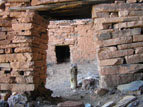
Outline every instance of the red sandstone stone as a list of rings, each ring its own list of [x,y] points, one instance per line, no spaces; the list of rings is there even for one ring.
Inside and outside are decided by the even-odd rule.
[[[100,71],[101,75],[117,75],[118,73],[118,75],[122,74],[126,74],[135,73],[140,70],[143,69],[143,64],[126,64],[122,65],[112,66],[107,66],[101,67],[101,70]]]
[[[143,54],[134,54],[136,55],[126,56],[125,58],[127,63],[129,64],[142,62],[143,60]]]
[[[133,48],[142,47],[143,46],[143,42],[139,42],[135,43],[125,44],[118,45],[118,48],[121,49],[128,49]]]
[[[12,24],[12,29],[15,30],[29,30],[33,28],[33,27],[32,23],[22,23],[18,24]]]
[[[143,47],[139,47],[135,49],[135,53],[138,54],[143,54]]]
[[[123,59],[121,58],[118,58],[114,59],[110,59],[100,60],[100,65],[103,66],[112,65],[116,65],[123,64]]]
[[[126,50],[122,50],[114,51],[110,51],[100,52],[99,51],[98,56],[100,60],[112,58],[115,58],[123,56],[128,56],[133,54],[134,52],[134,50],[132,49],[128,49]]]
[[[143,41],[143,35],[135,35],[137,36],[133,36],[133,40],[134,42],[138,42]]]
[[[117,45],[127,43],[131,43],[132,41],[132,37],[128,36],[130,37],[123,37],[111,39],[102,41],[99,45],[100,47],[109,46]]]

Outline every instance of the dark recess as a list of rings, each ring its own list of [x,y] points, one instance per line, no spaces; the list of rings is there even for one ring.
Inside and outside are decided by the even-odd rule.
[[[56,53],[57,63],[70,62],[70,49],[68,45],[64,46],[56,46],[56,51],[55,49]]]

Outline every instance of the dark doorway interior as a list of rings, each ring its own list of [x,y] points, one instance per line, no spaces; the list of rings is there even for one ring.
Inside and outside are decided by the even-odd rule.
[[[57,63],[70,62],[70,49],[68,45],[64,46],[56,46],[56,53]]]

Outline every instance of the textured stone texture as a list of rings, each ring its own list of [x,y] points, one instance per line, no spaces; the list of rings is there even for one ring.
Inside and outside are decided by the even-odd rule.
[[[29,11],[30,10],[18,12],[12,12],[8,11],[9,6],[10,7],[19,6],[27,6],[30,4],[26,2],[26,3],[19,1],[20,2],[15,2],[5,3],[6,8],[0,13],[0,91],[9,92],[9,91],[16,92],[31,91],[38,90],[41,88],[43,88],[46,80],[46,58],[45,60],[46,54],[47,46],[46,46],[48,42],[47,27],[47,21],[40,16],[35,12]],[[41,65],[36,62],[38,62],[42,63]]]
[[[142,74],[143,64],[142,66],[143,58],[143,54],[142,56],[143,50],[143,41],[142,28],[143,24],[142,20],[143,18],[143,14],[142,9],[143,11],[142,5],[141,3],[137,3],[136,4],[137,0],[127,0],[127,3],[100,4],[98,5],[93,6],[92,12],[92,16],[94,19],[95,27],[95,38],[96,46],[98,47],[97,54],[98,62],[99,66],[99,70],[101,78],[100,83],[101,87],[105,88],[117,86],[117,85],[130,82],[134,80],[137,80],[142,78]]]
[[[94,40],[94,33],[93,24],[91,19],[83,19],[81,20],[68,20],[54,21],[50,21],[50,22],[48,26],[48,32],[49,38],[47,54],[47,62],[50,63],[55,63],[57,62],[55,50],[55,46],[69,45],[70,49],[70,58],[71,62],[76,63],[86,61],[90,61],[95,59],[96,57],[96,50]]]

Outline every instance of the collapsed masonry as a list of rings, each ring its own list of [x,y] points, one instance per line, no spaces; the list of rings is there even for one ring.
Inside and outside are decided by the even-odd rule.
[[[40,90],[44,87],[46,78],[46,53],[48,41],[47,29],[48,21],[41,17],[36,11],[43,10],[44,6],[40,6],[40,4],[47,4],[56,1],[50,0],[32,0],[32,5],[39,5],[39,7],[26,7],[31,5],[30,0],[9,0],[3,4],[5,6],[1,6],[0,19],[0,72],[1,76],[0,81],[0,88],[1,92],[12,91],[20,92],[23,91],[29,91]],[[128,3],[122,3],[123,1],[120,0],[121,3],[104,4],[100,4],[93,6],[93,10],[92,13],[94,24],[93,28],[89,27],[95,31],[95,34],[91,31],[88,36],[81,40],[81,47],[85,43],[85,39],[93,40],[95,35],[95,40],[97,51],[91,50],[88,54],[92,51],[97,53],[97,57],[99,64],[99,70],[101,78],[101,87],[111,87],[116,86],[119,84],[126,83],[138,79],[142,79],[143,75],[142,71],[143,69],[143,37],[142,33],[143,21],[143,3],[136,3],[136,0],[127,0]],[[58,8],[56,6],[50,7],[46,5],[46,9],[53,9]],[[90,43],[88,47],[94,47],[90,45],[95,43]],[[85,55],[88,50],[86,46]],[[80,32],[80,28],[75,32]],[[83,33],[89,34],[84,31],[80,33]],[[23,7],[21,8],[14,8],[16,7]],[[61,41],[64,42],[66,45],[66,41]],[[50,33],[51,29],[48,29]],[[92,39],[89,37],[93,37]],[[62,0],[67,1],[69,0]]]

